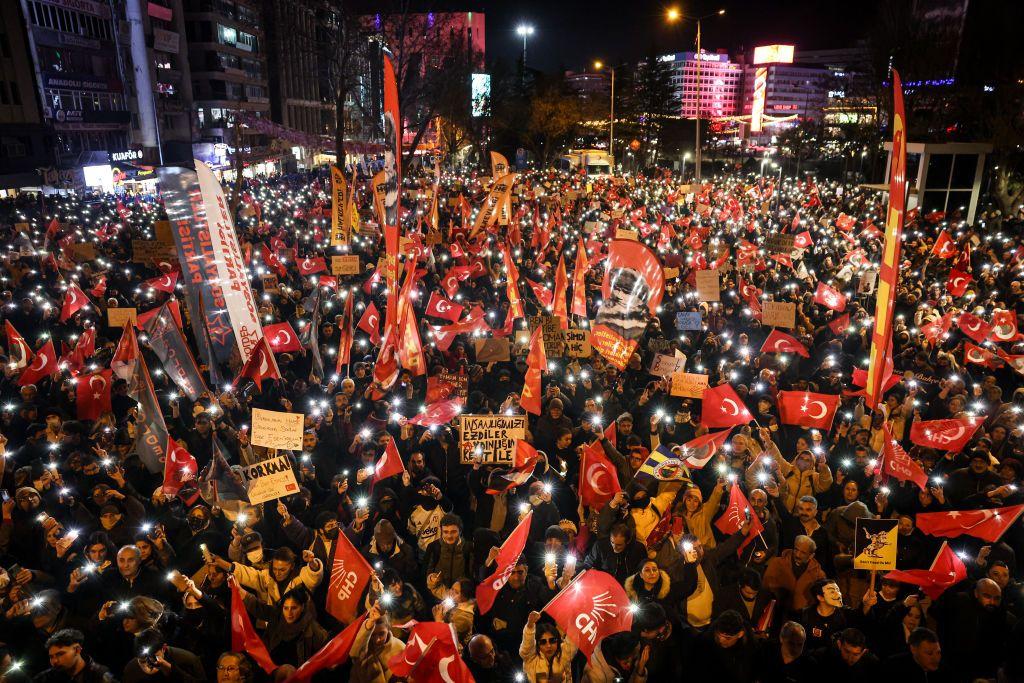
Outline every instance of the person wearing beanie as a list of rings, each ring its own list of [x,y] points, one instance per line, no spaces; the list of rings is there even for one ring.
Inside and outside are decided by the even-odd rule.
[[[362,553],[367,560],[378,572],[383,568],[391,568],[398,572],[400,576],[406,577],[414,575],[417,567],[415,555],[413,549],[399,537],[392,523],[386,519],[380,519],[374,527],[370,543],[362,548]]]

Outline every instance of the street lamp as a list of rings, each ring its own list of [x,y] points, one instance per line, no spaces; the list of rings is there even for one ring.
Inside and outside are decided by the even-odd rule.
[[[516,27],[516,34],[522,37],[523,42],[522,57],[524,69],[526,64],[527,42],[527,39],[534,34],[535,30],[533,26],[529,24],[521,24]]]
[[[695,17],[684,14],[677,8],[669,8],[666,12],[666,19],[670,24],[675,23],[684,19],[688,19],[696,22],[696,50],[695,59],[696,63],[695,86],[696,101],[695,112],[696,129],[695,134],[695,179],[699,183],[701,179],[702,156],[700,139],[701,115],[700,84],[702,20],[716,16],[721,16],[725,14],[724,8],[711,13]]]
[[[689,152],[684,152],[682,159],[681,172],[681,176],[685,181],[685,163],[689,160],[691,156]]]
[[[612,67],[608,67],[611,75],[610,90],[610,106],[609,129],[609,162],[610,168],[614,173],[614,119],[614,101],[615,69]],[[594,62],[594,67],[596,71],[600,71],[604,66],[603,62],[599,60]]]

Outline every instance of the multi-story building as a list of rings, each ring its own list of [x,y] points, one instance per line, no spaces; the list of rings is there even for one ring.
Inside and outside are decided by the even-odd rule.
[[[195,157],[222,168],[230,165],[233,155],[240,149],[247,163],[258,163],[266,160],[272,153],[265,147],[262,135],[248,134],[246,128],[233,124],[238,113],[240,121],[246,117],[270,117],[270,104],[261,3],[256,0],[183,0],[185,16],[195,115],[193,137]]]
[[[323,64],[329,54],[319,44],[319,22],[326,20],[317,7],[322,4],[311,0],[266,0],[264,7],[270,104],[270,111],[273,121],[289,128],[313,135],[333,134],[333,116],[324,116],[335,109],[329,95],[321,92],[323,81],[321,77],[330,64]]]
[[[789,62],[769,61],[765,62],[758,59],[754,52],[741,58],[743,66],[743,87],[740,106],[736,112],[744,117],[752,137],[768,138],[804,120],[821,120],[824,108],[828,101],[828,89],[832,76],[828,68],[816,66],[798,66]],[[769,48],[788,47],[792,56],[792,46],[769,46]],[[759,131],[752,123],[759,120],[761,124]]]
[[[31,57],[26,42],[26,34],[17,2],[0,3],[0,157],[3,161],[0,177],[0,194],[6,189],[40,184],[41,179],[37,169],[54,166],[51,137],[44,126]]]
[[[126,100],[124,66],[118,45],[128,38],[120,32],[121,23],[110,8],[120,6],[97,0],[18,0],[26,26],[27,53],[31,57],[36,87],[41,97],[43,120],[54,132],[55,163],[59,169],[69,170],[96,163],[106,163],[111,153],[125,152],[130,147],[131,111]]]
[[[728,54],[721,52],[708,52],[702,50],[700,54],[693,52],[684,52],[661,56],[659,60],[670,65],[672,72],[671,80],[682,117],[693,119],[699,114],[703,120],[735,115],[743,74],[741,66],[730,61]]]
[[[564,75],[567,85],[585,98],[605,100],[610,96],[610,78],[608,73],[602,70],[597,72],[585,71],[580,72],[566,71]]]

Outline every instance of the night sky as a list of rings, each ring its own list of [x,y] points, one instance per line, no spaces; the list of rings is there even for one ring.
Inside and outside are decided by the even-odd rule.
[[[760,44],[794,42],[798,49],[848,47],[865,34],[874,11],[874,2],[849,3],[814,0],[724,0],[720,3],[667,2],[594,0],[589,2],[557,0],[496,0],[445,2],[412,2],[414,6],[436,11],[459,10],[483,11],[486,15],[488,59],[517,60],[523,43],[514,31],[519,22],[532,22],[537,32],[529,39],[527,60],[530,65],[550,72],[562,67],[574,70],[583,68],[596,58],[612,61],[631,61],[641,58],[654,46],[658,53],[692,50],[695,31],[690,21],[669,29],[664,19],[665,9],[674,5],[687,14],[704,15],[724,7],[727,15],[706,20],[703,25],[703,44],[706,49],[727,48],[730,52]]]

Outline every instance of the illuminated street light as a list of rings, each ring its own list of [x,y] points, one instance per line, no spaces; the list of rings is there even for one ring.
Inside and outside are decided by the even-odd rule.
[[[522,58],[524,68],[526,64],[527,44],[527,39],[535,33],[535,30],[533,26],[529,24],[521,24],[516,27],[516,34],[522,37],[523,41]]]

